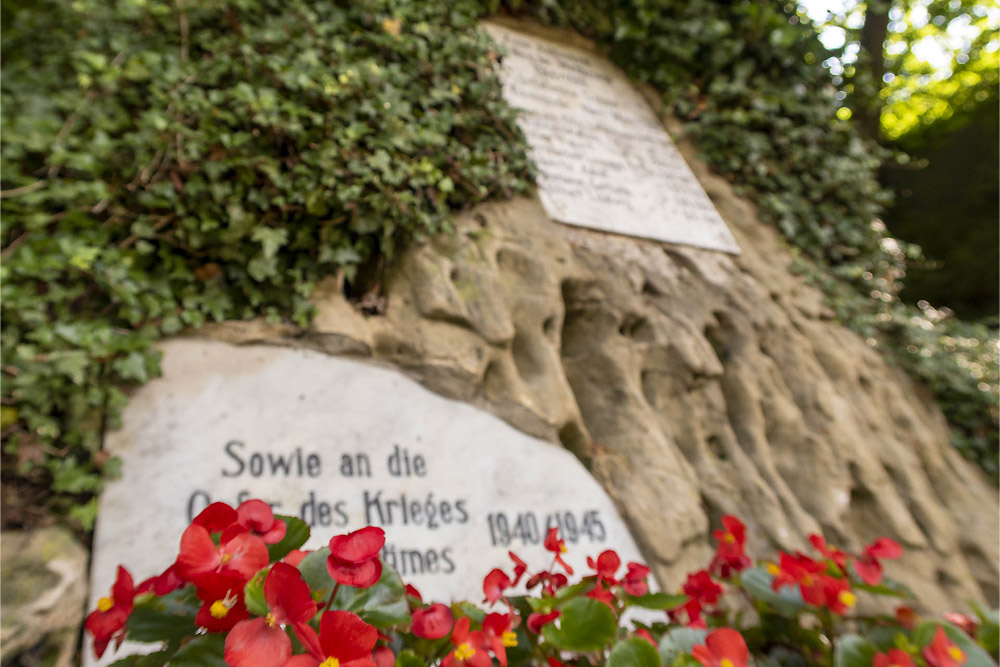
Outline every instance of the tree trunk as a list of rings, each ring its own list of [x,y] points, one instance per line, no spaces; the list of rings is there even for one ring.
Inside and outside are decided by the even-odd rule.
[[[866,10],[865,19],[860,38],[860,49],[854,83],[854,98],[853,113],[858,126],[863,135],[877,141],[880,137],[880,121],[882,101],[878,94],[884,85],[883,78],[885,73],[884,44],[887,37],[891,2],[887,0],[870,0]]]

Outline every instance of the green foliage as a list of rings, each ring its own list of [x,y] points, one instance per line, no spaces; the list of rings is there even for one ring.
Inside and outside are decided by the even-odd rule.
[[[617,630],[617,623],[615,614],[609,606],[594,599],[583,597],[573,597],[558,607],[561,614],[558,625],[551,623],[544,626],[542,634],[546,641],[559,649],[580,652],[600,650],[614,638]]]
[[[952,443],[996,480],[1000,447],[997,333],[983,326],[964,323],[941,312],[902,304],[898,296],[908,261],[919,258],[920,250],[889,237],[879,218],[889,196],[879,185],[877,170],[889,153],[863,140],[850,124],[838,118],[844,91],[838,90],[822,64],[832,54],[819,42],[815,26],[795,13],[795,5],[744,0],[728,3],[705,0],[567,0],[532,4],[511,0],[504,5],[513,12],[528,13],[550,23],[572,27],[604,44],[613,60],[634,78],[660,90],[667,109],[685,120],[685,129],[713,169],[754,201],[762,217],[775,224],[800,255],[799,266],[812,282],[824,289],[838,319],[932,389],[952,427]]]
[[[613,647],[606,662],[606,667],[659,667],[660,661],[657,651],[649,641],[639,638],[631,638],[620,641]]]
[[[42,478],[58,495],[53,506],[65,509],[93,494],[115,464],[96,457],[104,427],[116,425],[128,389],[160,373],[152,344],[161,337],[209,322],[265,315],[304,325],[312,312],[308,297],[318,279],[340,269],[352,281],[358,266],[376,255],[391,256],[408,238],[444,231],[451,211],[523,189],[531,172],[511,111],[501,100],[490,40],[474,30],[474,12],[466,2],[371,0],[349,3],[261,0],[213,0],[198,2],[5,2],[2,43],[5,69],[2,85],[2,345],[4,450],[22,474]],[[89,525],[93,513],[77,513],[82,524]]]
[[[12,2],[3,7],[2,162],[0,297],[4,465],[53,489],[52,508],[68,512],[85,527],[93,521],[92,495],[119,464],[99,455],[102,431],[117,424],[128,390],[160,373],[154,341],[207,322],[263,316],[304,325],[311,314],[309,297],[318,279],[340,270],[353,282],[359,267],[395,253],[409,239],[446,230],[449,213],[491,198],[523,191],[532,175],[523,140],[500,96],[494,45],[474,28],[476,17],[499,10],[497,3],[385,0],[346,3],[266,0]],[[812,26],[781,4],[700,0],[568,0],[527,5],[511,0],[506,8],[572,27],[601,41],[627,73],[658,88],[714,169],[744,191],[802,254],[802,266],[827,292],[838,317],[933,388],[953,428],[956,447],[994,474],[997,469],[997,367],[992,333],[901,305],[897,296],[909,248],[888,239],[876,218],[886,198],[874,175],[883,156],[836,117],[838,92],[821,66],[825,54]]]
[[[282,559],[290,552],[303,546],[308,539],[310,534],[309,526],[305,522],[298,518],[285,515],[276,515],[275,518],[284,522],[286,526],[286,533],[283,539],[275,544],[268,545],[269,557],[271,561],[276,561]]]

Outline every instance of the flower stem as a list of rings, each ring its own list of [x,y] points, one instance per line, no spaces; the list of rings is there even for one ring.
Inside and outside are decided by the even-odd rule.
[[[337,582],[330,595],[325,605],[323,610],[324,612],[330,609],[330,607],[341,585],[340,582]]]

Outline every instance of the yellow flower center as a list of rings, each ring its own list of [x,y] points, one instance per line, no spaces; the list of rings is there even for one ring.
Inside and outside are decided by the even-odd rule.
[[[266,624],[270,627],[274,627],[276,622],[276,618],[273,614],[269,612],[265,617]]]
[[[766,566],[766,571],[772,575],[772,576],[776,576],[780,573],[780,569],[777,564],[772,562],[768,562]]]
[[[893,663],[888,666],[890,667],[900,667],[902,666],[895,663]]]
[[[210,606],[210,614],[213,618],[220,619],[224,618],[228,614],[229,610],[224,601],[225,600],[217,600]]]
[[[731,660],[727,658],[723,658],[720,662],[720,667],[734,667],[734,664]]]
[[[513,647],[517,646],[517,640],[516,633],[510,631],[506,631],[502,633],[501,638],[502,642],[505,647]]]
[[[340,664],[338,659],[333,657],[329,657],[323,662],[318,667],[339,667]]]
[[[97,603],[97,609],[102,612],[106,612],[110,610],[114,605],[112,599],[108,597],[101,597]]]
[[[965,653],[960,649],[956,646],[953,645],[948,648],[948,653],[956,662],[961,663],[965,662],[966,657]]]
[[[227,553],[228,554],[222,554],[221,559],[221,563],[226,563],[233,559],[235,555],[231,554]]]
[[[857,602],[857,597],[852,592],[848,591],[841,591],[838,595],[838,599],[841,603],[847,607],[853,608]]]
[[[475,655],[475,649],[470,646],[470,644],[463,642],[455,649],[454,654],[455,658],[460,661],[465,661]]]
[[[730,544],[735,543],[736,539],[732,533],[726,533],[723,537],[723,542]],[[731,664],[727,667],[731,667]]]
[[[810,575],[806,574],[802,577],[801,581],[802,585],[807,586],[811,586],[813,583],[813,579]]]

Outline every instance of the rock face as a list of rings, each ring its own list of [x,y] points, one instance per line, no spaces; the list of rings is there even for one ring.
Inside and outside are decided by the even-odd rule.
[[[949,446],[946,424],[929,395],[860,338],[834,322],[821,294],[789,269],[793,259],[772,228],[758,221],[752,208],[695,159],[689,146],[679,146],[743,250],[741,257],[576,229],[551,222],[537,200],[523,199],[483,207],[457,220],[454,234],[412,248],[398,259],[385,281],[387,307],[383,316],[365,316],[346,301],[337,279],[322,284],[313,297],[320,312],[304,336],[258,322],[224,324],[208,330],[208,335],[231,341],[303,346],[333,354],[369,357],[391,363],[436,392],[482,406],[526,432],[562,444],[580,458],[613,497],[665,588],[676,588],[688,571],[704,566],[710,556],[709,533],[723,513],[735,513],[748,523],[751,554],[808,548],[807,534],[820,530],[840,547],[855,551],[880,534],[897,539],[907,552],[903,560],[888,564],[887,574],[908,584],[928,611],[961,608],[970,597],[997,603],[998,495],[982,474]]]
[[[5,532],[2,537],[2,565],[0,569],[0,586],[3,590],[0,638],[2,664],[34,664],[67,667],[72,664],[83,618],[87,584],[88,553],[69,531],[55,527],[29,532]]]

